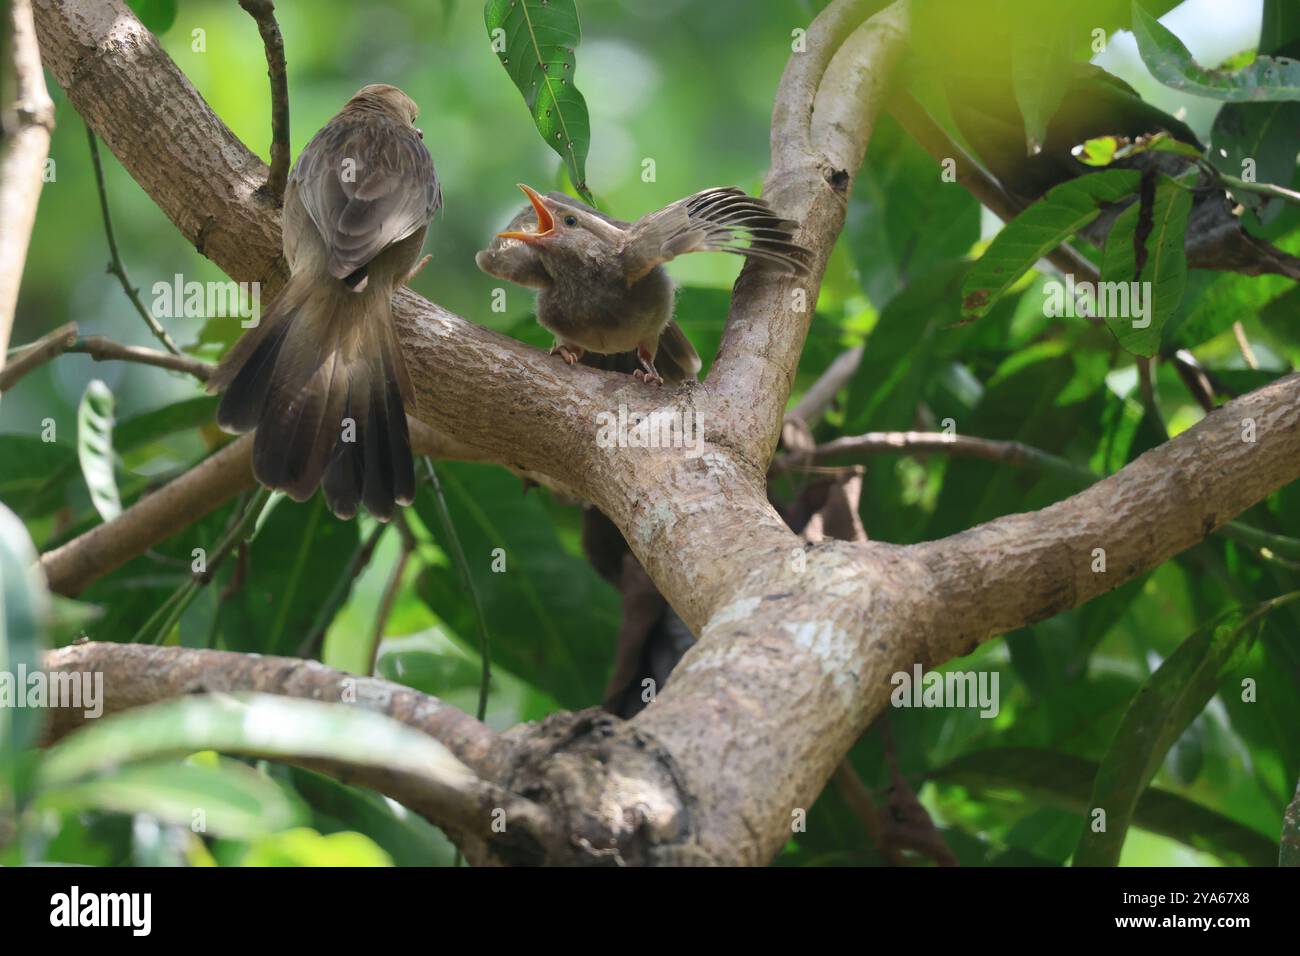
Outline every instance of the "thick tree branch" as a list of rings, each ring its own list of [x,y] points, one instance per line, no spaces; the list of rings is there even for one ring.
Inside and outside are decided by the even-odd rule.
[[[7,136],[0,162],[0,285],[0,370],[4,367],[29,242],[44,178],[44,169],[54,122],[52,102],[46,89],[33,21],[32,0],[12,0],[5,11],[4,40],[7,47],[0,62],[13,62],[16,102],[0,104],[7,133],[12,122],[12,136]]]
[[[541,857],[543,846],[559,838],[549,813],[531,801],[521,798],[483,777],[499,739],[487,726],[435,698],[383,680],[349,675],[312,661],[172,647],[83,643],[48,652],[45,659],[46,671],[103,674],[103,713],[107,715],[195,693],[261,693],[362,707],[421,731],[445,746],[470,772],[451,777],[443,773],[414,773],[306,756],[289,762],[389,795],[442,828],[478,862],[490,862],[488,844],[497,856],[524,860]],[[62,738],[85,722],[83,709],[51,707],[43,740],[49,744]],[[495,832],[492,825],[502,811],[509,825],[503,833]]]
[[[547,848],[552,861],[763,863],[787,840],[793,808],[809,807],[853,742],[889,699],[891,673],[943,662],[983,638],[1102,593],[1177,552],[1300,473],[1300,386],[1295,375],[1212,413],[1201,424],[1087,491],[1041,512],[1002,519],[944,541],[911,547],[826,541],[811,547],[791,533],[767,502],[765,477],[824,264],[843,222],[845,202],[907,21],[901,1],[855,32],[869,2],[837,0],[819,17],[783,81],[774,120],[774,160],[765,195],[782,214],[802,220],[801,240],[813,250],[814,274],[798,282],[747,268],[739,281],[718,361],[707,383],[653,395],[615,375],[565,367],[530,348],[478,328],[405,291],[395,299],[395,314],[417,394],[420,418],[483,456],[569,481],[615,521],[661,592],[700,637],[655,701],[628,724],[602,714],[561,715],[505,733],[484,776],[562,815],[570,840]],[[275,210],[255,194],[265,170],[218,120],[118,0],[37,0],[46,59],[78,109],[184,233],[235,278],[274,280],[280,266]],[[656,406],[703,415],[707,443],[698,459],[674,449],[598,448],[595,413],[621,404],[638,413]],[[1108,550],[1107,573],[1091,576],[1087,537]],[[1242,416],[1256,419],[1258,440],[1247,448],[1239,438]],[[246,459],[226,481],[247,480]]]
[[[944,640],[945,657],[962,652],[966,642],[980,640],[1054,615],[1108,591],[1186,549],[1281,486],[1300,478],[1300,376],[1297,372],[1222,407],[1173,440],[1150,451],[1115,474],[1068,499],[1037,512],[1004,517],[943,540],[917,546],[913,552],[931,570],[937,587],[953,605],[965,609]]]
[[[781,276],[747,265],[737,282],[724,336],[705,387],[729,433],[727,443],[749,467],[764,470],[777,444],[782,419],[817,298],[823,269],[846,218],[848,191],[863,158],[879,104],[908,30],[908,0],[899,0],[859,28],[868,11],[882,4],[868,0],[839,0],[828,7],[808,29],[805,50],[793,53],[778,89],[773,114],[772,163],[763,194],[778,213],[801,223],[798,239],[813,251],[813,271],[806,277]]]
[[[42,555],[41,564],[51,591],[73,597],[94,581],[150,549],[179,530],[203,518],[240,493],[254,487],[251,463],[253,435],[237,438],[177,478],[140,499],[112,521],[100,525]],[[417,420],[407,418],[414,452],[452,460],[475,460],[476,451],[458,443]]]
[[[210,650],[91,642],[69,645],[46,654],[45,664],[48,671],[103,673],[105,691],[104,714],[110,714],[196,692],[258,692],[319,701],[342,701],[373,710],[423,732],[445,745],[457,758],[476,771],[485,766],[496,736],[488,727],[462,711],[425,694],[378,678],[352,676],[313,661]],[[51,708],[46,734],[49,740],[60,738],[84,722],[83,711],[75,708]]]

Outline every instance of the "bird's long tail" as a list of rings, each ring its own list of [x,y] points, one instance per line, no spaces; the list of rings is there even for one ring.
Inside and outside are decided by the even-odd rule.
[[[389,300],[379,289],[359,293],[294,277],[254,327],[228,351],[207,386],[210,392],[224,391],[216,419],[224,430],[240,433],[255,429],[253,468],[258,482],[304,501],[322,484],[330,510],[343,519],[355,516],[359,502],[375,517],[387,521],[397,504],[409,504],[414,498],[414,472],[405,415],[412,393],[392,323]]]

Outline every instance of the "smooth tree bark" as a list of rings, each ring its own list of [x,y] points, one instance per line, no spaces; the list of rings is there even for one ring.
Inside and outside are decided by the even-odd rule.
[[[592,501],[615,522],[661,592],[699,637],[652,704],[626,723],[599,711],[564,713],[498,734],[474,728],[474,773],[527,804],[506,841],[468,835],[461,843],[473,863],[765,864],[790,837],[792,813],[810,806],[858,736],[888,704],[893,673],[942,664],[990,637],[1076,606],[1165,561],[1300,474],[1300,375],[1291,375],[1209,414],[1200,424],[1081,493],[1039,512],[1008,516],[943,540],[913,546],[826,540],[811,544],[792,533],[768,502],[766,481],[827,257],[839,235],[885,85],[908,36],[908,3],[835,0],[814,22],[786,68],[773,111],[772,164],[763,193],[778,213],[801,222],[798,239],[813,251],[812,276],[795,280],[746,266],[737,283],[719,354],[707,381],[659,393],[621,376],[562,364],[534,349],[469,323],[406,289],[395,298],[396,318],[417,394],[417,417],[463,455],[535,473]],[[259,191],[267,169],[225,126],[120,0],[35,0],[43,57],[83,117],[188,239],[234,279],[261,281],[269,295],[283,279],[277,209]],[[54,589],[70,593],[159,540],[248,485],[246,439],[233,444],[117,518],[44,557]],[[95,643],[52,653],[51,668],[105,667],[110,710],[175,696],[191,684],[156,677],[159,669],[222,673],[225,688],[299,693],[293,682],[270,681],[214,652],[156,648],[148,668],[123,666],[139,649]],[[698,458],[672,448],[602,448],[597,444],[598,412],[665,408],[702,417],[706,442]],[[456,751],[468,724],[421,724]],[[369,784],[417,804],[420,797],[381,779]],[[464,833],[432,808],[429,818]]]
[[[12,135],[8,135],[0,159],[0,369],[4,368],[27,250],[44,181],[51,134],[54,124],[54,108],[45,84],[34,26],[31,0],[10,0],[2,14],[6,19],[3,41],[6,47],[0,60],[13,74],[14,102],[1,104],[7,126],[12,124]]]

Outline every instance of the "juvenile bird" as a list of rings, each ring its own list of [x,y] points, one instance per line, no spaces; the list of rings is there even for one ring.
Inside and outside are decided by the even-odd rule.
[[[700,358],[672,317],[674,290],[663,264],[687,252],[720,251],[751,257],[794,273],[807,272],[807,251],[793,241],[795,223],[780,218],[764,203],[731,186],[704,190],[630,223],[616,220],[558,192],[544,196],[521,184],[531,203],[475,259],[481,269],[492,275],[539,289],[537,316],[539,323],[555,335],[553,351],[570,364],[585,360],[588,352],[606,356],[635,353],[634,377],[652,384],[663,384],[664,378],[655,362],[659,359],[670,382],[694,376],[700,368]]]
[[[208,385],[209,392],[225,391],[216,416],[221,428],[238,433],[256,429],[252,464],[257,481],[304,501],[322,484],[328,505],[338,517],[352,518],[361,502],[374,517],[387,521],[398,503],[409,504],[414,498],[414,471],[404,410],[414,404],[411,387],[393,324],[390,303],[394,291],[413,277],[428,225],[443,201],[434,165],[415,121],[418,106],[398,88],[378,83],[364,87],[309,142],[291,172],[284,197],[283,249],[291,273],[288,283],[253,327],[227,352]]]

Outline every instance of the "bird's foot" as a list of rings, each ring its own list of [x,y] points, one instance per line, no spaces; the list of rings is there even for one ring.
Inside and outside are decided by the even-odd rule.
[[[637,356],[642,368],[633,371],[633,377],[648,384],[659,386],[663,386],[663,380],[655,367],[653,360],[653,353],[644,346],[640,346],[637,351]]]
[[[641,369],[633,370],[633,376],[636,380],[644,382],[651,385],[663,386],[663,378],[655,371],[646,371]]]
[[[573,345],[556,343],[551,349],[550,354],[559,354],[567,364],[571,366],[575,364],[582,358],[585,353],[585,349]]]

